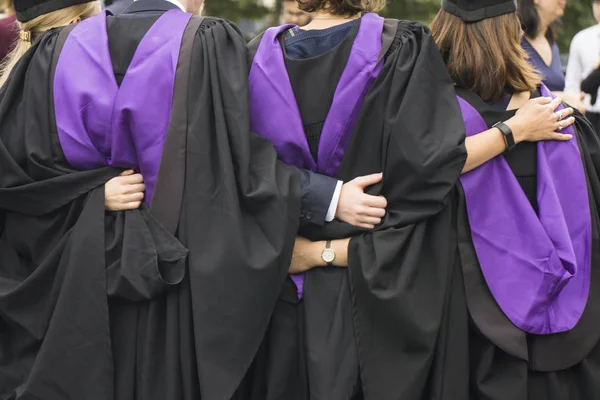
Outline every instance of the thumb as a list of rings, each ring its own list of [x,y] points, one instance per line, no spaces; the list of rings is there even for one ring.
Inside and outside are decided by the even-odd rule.
[[[134,170],[125,170],[127,171],[123,171],[119,176],[129,176],[133,174],[134,174]]]
[[[381,173],[376,173],[378,174],[373,174],[359,177],[354,180],[357,185],[363,189],[367,187],[375,184],[381,182],[383,178],[383,174]]]

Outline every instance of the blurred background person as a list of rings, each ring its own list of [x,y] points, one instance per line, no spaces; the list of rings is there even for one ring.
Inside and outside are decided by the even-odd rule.
[[[565,77],[562,70],[554,23],[563,16],[566,5],[566,0],[519,0],[518,5],[518,13],[524,35],[521,42],[529,57],[529,61],[542,76],[544,84],[557,96],[567,103],[581,112],[585,112],[583,97],[580,93],[565,93]]]
[[[594,66],[594,70],[582,81],[580,86],[582,91],[590,96],[589,100],[592,107],[597,108],[599,107],[596,104],[598,95],[600,88],[600,58]],[[597,132],[600,132],[600,114],[596,113],[589,113],[590,120],[595,126]]]
[[[283,0],[282,5],[280,17],[280,25],[293,24],[302,27],[308,24],[311,20],[310,14],[300,9],[298,4],[296,0]]]
[[[0,62],[4,62],[5,59],[14,46],[19,36],[19,28],[16,21],[16,16],[14,6],[12,0],[6,0],[2,2],[3,13],[0,16]]]
[[[596,130],[596,132],[600,132],[600,104],[596,103],[598,92],[600,73],[595,71],[600,63],[600,24],[597,24],[578,33],[573,39],[570,46],[569,60],[567,70],[565,92],[571,95],[577,95],[582,91],[588,93],[587,97],[584,101],[585,107],[587,111],[586,115]],[[594,17],[597,22],[600,22],[600,0],[593,0],[592,8]]]

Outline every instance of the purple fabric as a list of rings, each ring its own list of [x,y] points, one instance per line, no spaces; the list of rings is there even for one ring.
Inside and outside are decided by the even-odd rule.
[[[150,204],[156,182],[171,111],[173,86],[183,32],[192,15],[178,10],[171,10],[162,15],[150,29],[140,43],[120,87],[116,83],[109,50],[106,29],[106,13],[102,13],[79,24],[68,36],[58,61],[54,78],[54,97],[56,121],[59,139],[66,158],[75,169],[91,169],[107,166],[136,169],[144,175],[146,186],[146,203]]]
[[[532,334],[551,334],[570,330],[577,324],[586,305],[589,292],[591,253],[591,219],[586,177],[573,127],[569,127],[562,132],[574,135],[569,142],[547,141],[538,143],[537,188],[538,216],[531,206],[510,168],[502,156],[498,156],[460,178],[465,193],[467,209],[474,246],[487,284],[496,301],[507,317],[519,328]],[[458,97],[468,136],[475,135],[488,129],[483,119],[471,105]],[[541,88],[543,96],[552,96],[545,86]]]
[[[324,125],[318,149],[318,165],[314,160],[310,152],[299,110],[285,65],[284,56],[278,38],[279,34],[290,27],[289,25],[269,29],[265,32],[253,62],[249,78],[251,113],[251,130],[273,142],[282,161],[289,164],[333,177],[337,172],[367,91],[381,70],[384,61],[378,62],[381,50],[381,41],[384,19],[374,14],[366,14],[361,20],[358,34],[356,38],[347,64],[336,89],[331,107]],[[303,273],[291,276],[298,289],[298,296],[302,297],[304,278]]]

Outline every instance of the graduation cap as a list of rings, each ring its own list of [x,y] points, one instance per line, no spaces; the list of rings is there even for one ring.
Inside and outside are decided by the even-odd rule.
[[[14,0],[14,5],[17,20],[21,22],[26,22],[44,14],[45,14],[72,6],[89,2],[93,0]]]
[[[460,18],[465,22],[476,22],[484,19],[496,17],[505,14],[511,13],[517,10],[516,0],[442,0],[442,8],[448,12]]]

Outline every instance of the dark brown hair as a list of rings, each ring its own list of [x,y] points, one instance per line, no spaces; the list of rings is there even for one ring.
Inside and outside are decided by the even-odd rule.
[[[518,0],[518,13],[521,25],[521,28],[527,37],[534,38],[540,33],[540,18],[539,16],[533,0]],[[543,33],[547,39],[551,44],[555,42],[556,38],[555,30],[552,24],[548,26],[547,31]]]
[[[382,10],[386,4],[386,0],[298,0],[299,8],[310,13],[320,11],[324,11],[336,15],[354,15],[360,13],[374,12]]]
[[[484,101],[499,100],[506,92],[515,93],[534,90],[541,82],[541,78],[527,61],[527,56],[520,44],[521,32],[518,18],[514,12],[472,23],[465,23],[459,18],[442,9],[436,16],[431,25],[431,30],[434,38],[446,63],[448,71],[455,84],[477,93]]]

